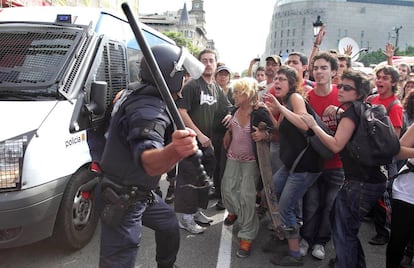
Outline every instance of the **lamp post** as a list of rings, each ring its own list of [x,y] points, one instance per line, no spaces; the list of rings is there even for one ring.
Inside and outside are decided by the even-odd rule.
[[[396,35],[395,46],[396,49],[398,46],[399,32],[402,28],[402,26],[398,26],[400,27],[393,27],[393,29]]]
[[[319,33],[320,30],[323,25],[323,23],[320,19],[320,17],[318,14],[317,19],[314,23],[313,21],[313,29],[314,37],[316,37]]]

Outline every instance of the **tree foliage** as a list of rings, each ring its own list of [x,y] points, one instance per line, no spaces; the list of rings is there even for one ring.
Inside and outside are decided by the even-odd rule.
[[[191,39],[185,37],[183,33],[179,32],[175,32],[170,31],[162,33],[176,42],[177,46],[182,47],[186,47],[189,51],[189,52],[195,56],[199,56],[198,55],[200,51],[197,47],[194,46],[191,40]]]
[[[381,49],[376,50],[378,51],[374,51],[361,56],[358,60],[358,61],[363,63],[365,67],[366,66],[370,66],[372,64],[377,64],[379,63],[387,60],[385,55],[384,54]],[[397,56],[414,56],[414,47],[409,45],[405,51],[401,51],[397,49],[394,54]]]

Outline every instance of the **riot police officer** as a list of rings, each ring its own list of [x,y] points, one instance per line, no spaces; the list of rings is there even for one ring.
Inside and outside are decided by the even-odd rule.
[[[195,132],[189,129],[183,130],[174,130],[173,124],[169,116],[166,105],[156,87],[147,63],[144,58],[141,63],[141,82],[132,83],[123,93],[121,97],[115,105],[107,135],[107,140],[101,162],[103,178],[100,184],[100,197],[103,201],[100,258],[99,267],[134,267],[141,239],[142,225],[149,227],[155,231],[156,245],[156,260],[159,268],[173,267],[179,247],[179,230],[177,218],[173,210],[153,191],[158,185],[161,175],[169,170],[180,160],[196,153],[198,149]],[[172,95],[176,97],[180,94],[185,71],[192,67],[186,68],[185,63],[191,62],[182,57],[193,57],[176,46],[168,45],[158,45],[151,48],[160,68],[161,72]]]

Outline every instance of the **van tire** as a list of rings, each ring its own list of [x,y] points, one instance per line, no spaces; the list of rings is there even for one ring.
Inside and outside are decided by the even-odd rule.
[[[69,181],[64,192],[57,217],[54,233],[58,240],[59,244],[65,248],[72,249],[79,249],[84,247],[93,238],[99,219],[99,213],[96,208],[96,199],[93,190],[87,194],[87,198],[84,197],[80,191],[80,187],[96,177],[96,175],[87,169],[83,168],[76,172]]]

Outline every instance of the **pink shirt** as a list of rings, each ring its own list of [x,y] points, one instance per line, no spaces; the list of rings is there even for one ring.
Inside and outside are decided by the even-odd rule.
[[[237,160],[242,162],[246,162],[255,161],[255,157],[253,149],[251,133],[250,128],[250,123],[245,126],[241,126],[237,119],[238,110],[236,112],[232,118],[231,121],[232,140],[228,149],[227,156],[230,159]]]

